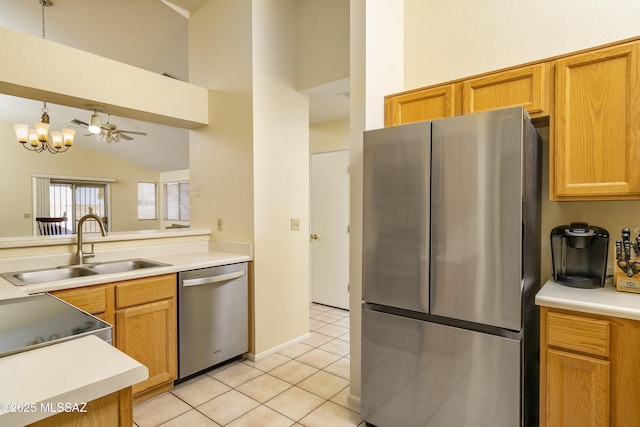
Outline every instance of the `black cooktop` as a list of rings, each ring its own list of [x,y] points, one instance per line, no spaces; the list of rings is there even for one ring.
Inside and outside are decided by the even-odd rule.
[[[0,300],[0,357],[49,345],[91,334],[97,335],[102,339],[111,343],[112,337],[112,327],[107,323],[47,293],[9,299]]]

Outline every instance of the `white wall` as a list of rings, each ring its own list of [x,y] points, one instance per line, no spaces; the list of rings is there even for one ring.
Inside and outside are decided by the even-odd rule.
[[[403,1],[371,0],[366,2],[365,14],[366,24],[366,38],[365,49],[366,71],[365,77],[366,101],[365,129],[381,128],[384,124],[384,104],[380,100],[386,95],[403,90],[403,76],[405,52],[403,46],[405,36],[403,32],[404,16]]]
[[[46,39],[151,71],[159,74],[165,72],[186,82],[188,73],[187,50],[187,19],[180,15],[158,0],[109,0],[108,4],[92,1],[71,2],[67,1],[54,1],[54,6],[45,9]],[[38,37],[42,36],[41,5],[36,1],[17,1],[1,0],[0,25]]]
[[[634,36],[640,34],[640,2],[633,0],[590,1],[578,0],[539,0],[534,2],[523,0],[499,0],[488,2],[470,2],[462,0],[405,0],[405,89],[410,89],[574,51]]]
[[[298,44],[299,58],[299,74],[297,87],[302,90],[349,77],[349,44],[344,42],[349,38],[349,0],[299,0],[299,17],[295,20],[299,22]]]
[[[309,127],[309,142],[310,154],[322,153],[347,149],[349,148],[349,119],[338,120],[316,124]]]
[[[634,0],[617,0],[605,2],[570,0],[559,2],[548,0],[529,2],[522,0],[500,0],[493,2],[471,2],[460,0],[435,1],[411,0],[384,2],[388,7],[404,5],[404,30],[396,28],[390,30],[393,38],[404,37],[403,84],[398,85],[397,70],[392,64],[398,59],[398,52],[381,52],[383,57],[374,65],[370,61],[370,52],[378,52],[380,46],[376,32],[376,28],[385,28],[386,16],[372,13],[370,9],[383,6],[375,1],[352,0],[351,53],[352,101],[358,101],[357,97],[364,88],[362,82],[353,82],[354,78],[366,74],[366,129],[383,127],[383,96],[387,94],[513,65],[635,36],[640,33],[640,3]],[[603,225],[615,236],[623,225],[634,227],[639,225],[640,202],[548,202],[548,177],[543,180],[542,269],[543,279],[549,276],[548,232],[552,226],[571,220],[585,220],[597,225]],[[359,243],[361,228],[362,171],[361,166],[361,136],[359,121],[353,114],[358,108],[352,107],[351,166],[352,236],[351,253],[351,392],[355,397],[360,395],[360,340],[359,315],[361,295],[361,253]],[[365,31],[361,20],[354,16],[366,12],[366,42],[361,38]],[[548,175],[548,144],[545,144],[545,161],[543,176]],[[366,43],[366,72],[362,60],[362,43]]]
[[[300,338],[309,332],[308,318],[309,312],[309,141],[308,98],[296,90],[298,73],[297,34],[298,0],[253,0],[254,142],[255,303],[256,355],[260,354],[286,342]],[[300,231],[290,231],[290,218],[300,218]]]
[[[190,173],[192,226],[212,229],[212,239],[253,243],[253,139],[252,62],[252,6],[250,0],[218,0],[208,2],[190,17],[189,34],[190,81],[209,89],[209,121],[210,125],[190,132]],[[217,230],[217,219],[223,219],[223,231]]]
[[[126,231],[150,229],[157,229],[160,225],[158,220],[138,221],[137,216],[137,182],[158,182],[159,178],[158,172],[146,169],[111,156],[107,156],[74,144],[67,152],[54,155],[47,152],[37,153],[26,150],[16,140],[12,124],[0,122],[0,158],[5,160],[0,171],[0,193],[4,197],[0,207],[0,237],[32,235],[33,218],[24,218],[25,214],[32,214],[32,173],[84,177],[115,178],[116,182],[111,184],[111,215],[109,219],[112,231]]]
[[[192,226],[212,228],[213,239],[254,243],[253,325],[255,338],[253,353],[259,357],[286,343],[303,337],[308,333],[309,243],[308,237],[309,207],[309,146],[308,99],[296,90],[298,73],[297,38],[298,0],[211,0],[200,8],[190,21],[190,78],[193,83],[210,88],[210,126],[190,132],[190,158],[192,217]],[[290,232],[290,218],[300,218],[301,231]],[[224,230],[217,231],[217,218],[223,218]]]

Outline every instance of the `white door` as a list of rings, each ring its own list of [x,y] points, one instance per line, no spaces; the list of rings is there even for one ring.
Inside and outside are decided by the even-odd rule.
[[[312,301],[318,303],[345,309],[349,309],[349,157],[348,150],[311,155],[311,285]]]

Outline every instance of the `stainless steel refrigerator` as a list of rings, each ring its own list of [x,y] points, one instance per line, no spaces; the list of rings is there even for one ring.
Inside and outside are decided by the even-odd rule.
[[[417,426],[437,427],[470,426],[508,427],[537,425],[538,402],[539,328],[534,296],[539,287],[540,231],[540,148],[536,132],[522,106],[364,132],[362,364],[362,415],[367,424],[382,427]]]

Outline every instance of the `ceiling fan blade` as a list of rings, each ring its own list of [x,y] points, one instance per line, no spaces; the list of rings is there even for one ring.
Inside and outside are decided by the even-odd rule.
[[[134,138],[125,134],[120,133],[116,134],[123,139],[129,141],[134,139]]]
[[[86,127],[90,126],[88,124],[82,121],[75,119],[71,119],[70,122],[74,124]]]
[[[122,130],[117,130],[117,132],[121,134],[126,133],[140,135],[147,135],[147,133],[143,132],[134,131]]]

